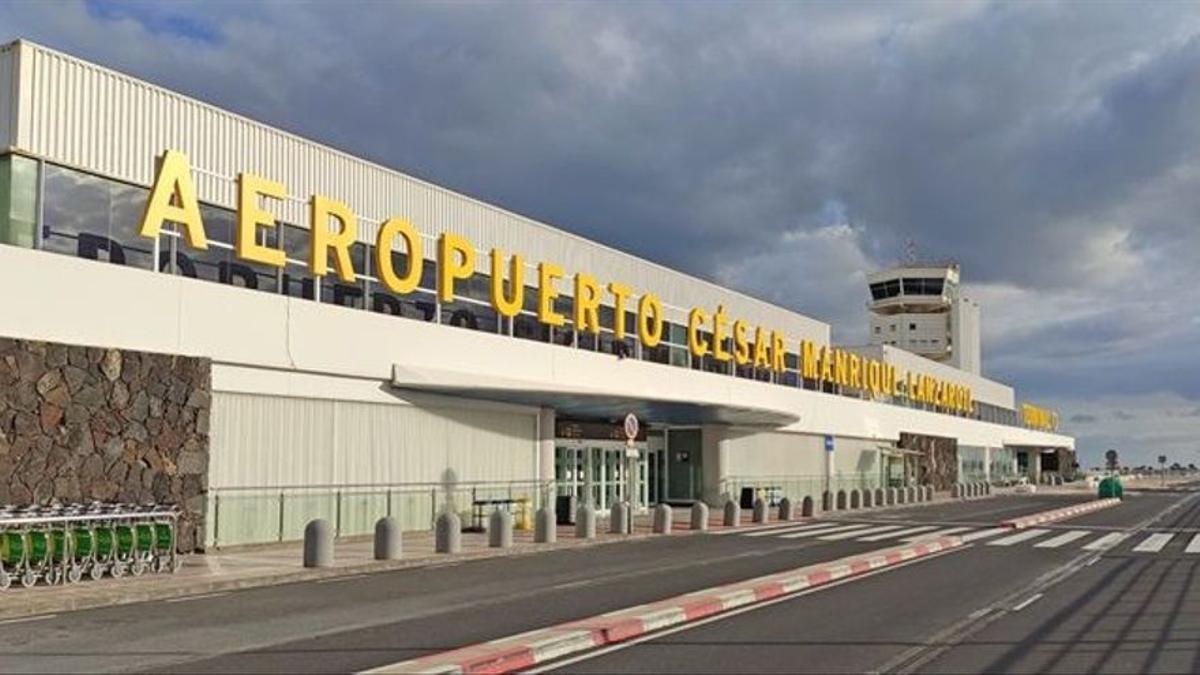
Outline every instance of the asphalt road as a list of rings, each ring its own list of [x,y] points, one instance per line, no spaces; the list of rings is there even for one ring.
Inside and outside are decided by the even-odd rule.
[[[758,537],[745,534],[679,536],[418,569],[91,610],[0,625],[0,672],[129,671],[228,672],[343,672],[378,666],[676,595],[875,549],[896,543],[852,539],[785,538],[772,531]],[[909,599],[922,589],[933,597],[944,597],[950,580],[970,606],[1034,579],[1047,564],[1047,556],[1019,553],[1016,561],[993,553],[978,567],[958,553],[793,601],[796,608],[819,602],[826,609],[816,615],[801,609],[790,625],[836,637],[832,628],[854,617],[870,617],[871,625],[901,624],[918,640],[923,622],[954,618],[955,611],[919,619]],[[929,528],[987,526],[1003,518],[1053,508],[1074,500],[1040,495],[1002,498],[843,516],[849,524],[862,529],[889,527],[897,533],[921,524]],[[780,611],[780,604],[713,627],[718,631]],[[759,670],[757,662],[733,660],[733,670]],[[758,652],[749,640],[741,651],[743,659]],[[857,595],[837,601],[844,592]]]
[[[1007,534],[974,541],[969,548],[725,618],[555,665],[556,671],[586,673],[633,672],[704,673],[737,672],[935,672],[954,673],[1005,672],[1200,672],[1200,579],[1196,575],[1200,554],[1182,552],[1200,528],[1200,492],[1134,494],[1120,506],[1061,523],[1019,542],[1004,544]],[[1129,535],[1108,551],[1087,550],[1087,545],[1103,536]],[[1134,549],[1153,535],[1171,535],[1171,541],[1157,551]]]

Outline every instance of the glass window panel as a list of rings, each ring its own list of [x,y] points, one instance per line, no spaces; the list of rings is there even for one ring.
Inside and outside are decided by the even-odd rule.
[[[32,249],[36,244],[37,195],[38,187],[38,166],[36,161],[16,155],[7,155],[0,158],[0,242]]]

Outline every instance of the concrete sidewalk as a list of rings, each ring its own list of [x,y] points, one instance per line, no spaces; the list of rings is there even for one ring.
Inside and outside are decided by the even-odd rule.
[[[337,539],[333,567],[308,570],[302,566],[302,542],[297,542],[228,548],[185,557],[183,567],[175,574],[146,574],[141,577],[108,578],[54,587],[39,585],[29,589],[14,586],[0,594],[0,620],[156,600],[410,568],[458,564],[462,562],[503,556],[526,555],[567,548],[576,548],[639,540],[660,535],[653,534],[650,513],[636,515],[633,535],[608,535],[607,517],[598,518],[596,539],[576,539],[573,526],[559,526],[556,543],[534,543],[532,531],[514,531],[514,546],[508,550],[487,547],[487,533],[463,532],[461,553],[453,555],[435,553],[432,531],[404,532],[402,559],[391,561],[373,561],[373,543],[370,537]],[[673,510],[672,536],[689,536],[698,533],[689,529],[690,510],[678,507]],[[946,494],[935,494],[934,500],[858,511],[866,514],[955,502]],[[710,509],[709,528],[714,531],[724,530],[721,509]],[[741,509],[741,527],[762,526],[752,522],[751,510]],[[768,524],[777,523],[777,509],[770,509]],[[836,511],[820,515],[845,514],[853,511]],[[801,523],[812,519],[797,518],[793,522]]]

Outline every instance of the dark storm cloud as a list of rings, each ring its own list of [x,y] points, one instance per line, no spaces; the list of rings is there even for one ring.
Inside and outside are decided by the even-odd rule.
[[[986,372],[1016,385],[1023,394],[1060,403],[1065,417],[1112,414],[1088,407],[1108,394],[1165,395],[1181,410],[1200,398],[1200,290],[1200,56],[1200,15],[1186,3],[496,3],[128,3],[58,4],[0,4],[3,37],[27,36],[704,277],[721,281],[833,323],[839,341],[864,340],[864,269],[895,262],[911,238],[925,257],[958,259],[984,310]],[[1095,441],[1136,448],[1153,435],[1124,427]]]

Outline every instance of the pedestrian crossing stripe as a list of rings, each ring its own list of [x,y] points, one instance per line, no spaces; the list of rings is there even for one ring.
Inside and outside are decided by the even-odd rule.
[[[1150,535],[1133,549],[1134,552],[1152,552],[1156,553],[1160,551],[1170,542],[1174,535],[1169,533],[1158,533]]]
[[[830,521],[794,527],[786,527],[743,533],[750,537],[772,536],[783,539],[815,538],[824,541],[841,541],[878,542],[890,540],[919,541],[955,535],[965,544],[988,539],[987,546],[1007,547],[1027,543],[1038,549],[1059,549],[1078,541],[1084,551],[1109,551],[1135,535],[1129,532],[1109,532],[1087,542],[1088,537],[1098,533],[1093,529],[1061,530],[1045,528],[1035,528],[1016,530],[1010,527],[979,528],[975,526],[942,527],[937,525],[909,526],[904,524],[850,523],[843,521]],[[1162,553],[1176,538],[1176,532],[1148,532],[1129,551],[1133,553]],[[1192,534],[1183,550],[1184,554],[1200,554],[1200,534]]]
[[[1008,546],[1036,538],[1048,532],[1049,530],[1033,528],[1020,531],[1016,534],[998,539],[988,542],[989,546]]]
[[[862,538],[858,541],[874,542],[894,538],[898,538],[903,536],[937,529],[937,526],[924,526],[922,527],[913,527],[901,530],[897,532],[891,532]]]
[[[1099,551],[1109,549],[1117,545],[1130,535],[1123,533],[1110,533],[1090,543],[1083,546],[1083,550],[1092,551]]]
[[[824,541],[835,541],[847,539],[869,534],[873,534],[900,529],[902,525],[887,525],[865,529],[867,530],[855,530],[847,532],[841,532],[818,537],[820,539]]]
[[[1076,540],[1086,536],[1091,533],[1086,530],[1073,530],[1035,544],[1035,548],[1057,548]]]
[[[781,535],[780,538],[787,539],[794,539],[827,534],[837,531],[854,530],[869,528],[870,524],[849,524],[818,531],[804,531]]]

